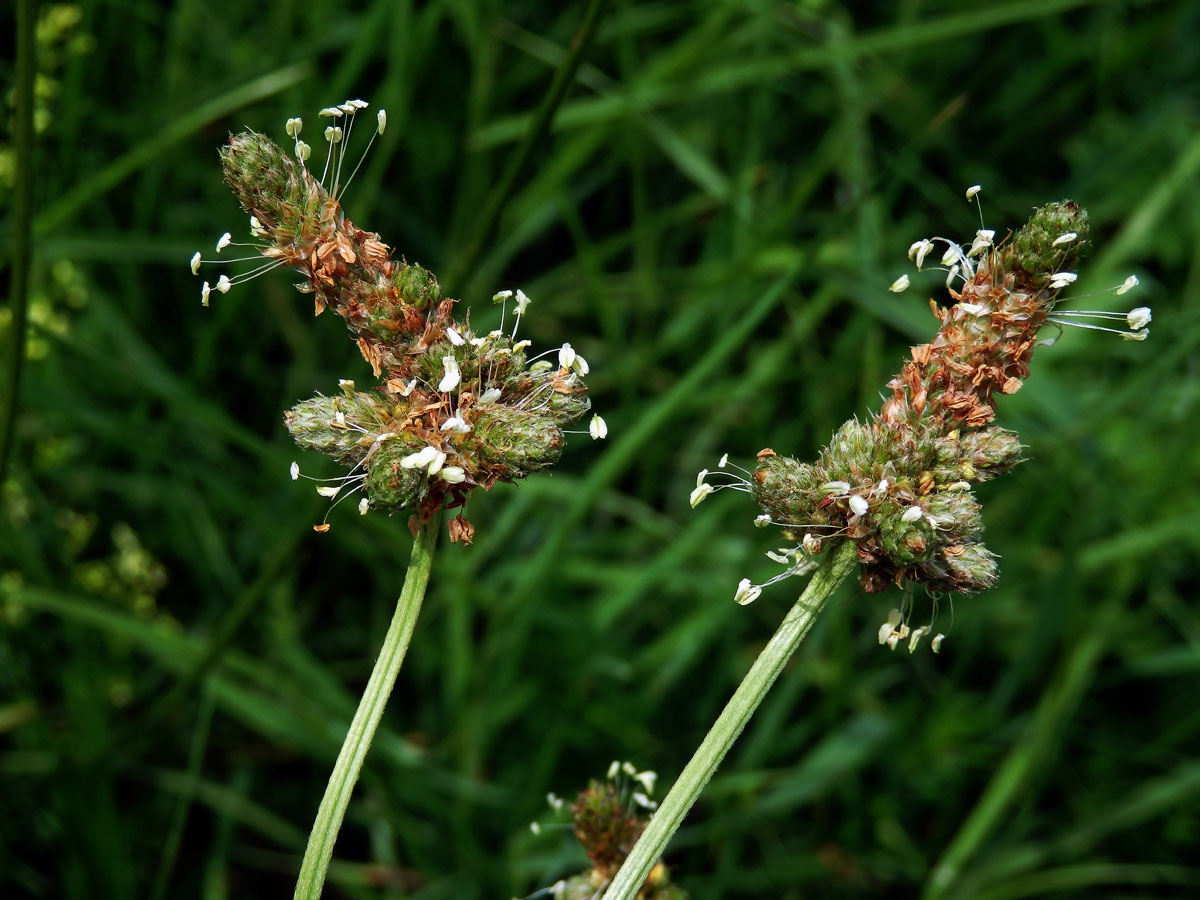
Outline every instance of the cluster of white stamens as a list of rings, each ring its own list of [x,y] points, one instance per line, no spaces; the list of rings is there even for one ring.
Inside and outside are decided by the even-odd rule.
[[[492,405],[502,398],[501,388],[464,384],[459,363],[453,355],[442,356],[442,375],[435,392],[447,395],[442,402],[447,410],[455,411],[438,424],[438,431],[448,439],[472,432],[472,426],[464,417],[458,403],[459,393],[468,389],[477,394],[476,405]],[[445,464],[450,455],[438,446],[429,445],[400,459],[401,468],[422,470],[431,478],[439,478],[450,484],[461,484],[469,478],[468,472],[463,467]],[[545,371],[553,368],[552,362],[537,358],[557,353],[560,383],[568,386],[589,371],[588,363],[568,342],[548,350],[531,359],[530,371]],[[364,487],[366,475],[362,462],[347,476],[322,480],[317,490],[323,497],[338,498],[334,505],[347,495]],[[479,346],[503,336],[503,330],[495,330],[484,336],[478,337],[450,326],[445,331],[452,346]],[[513,401],[516,407],[536,410],[550,401],[543,393],[553,389],[545,383],[528,396]],[[563,431],[567,434],[589,434],[593,440],[606,439],[608,432],[607,424],[599,414],[593,414],[586,431]],[[516,320],[511,337],[515,336],[516,328],[531,299],[518,289],[515,293]],[[336,428],[351,428],[366,434],[374,434],[346,419],[344,413],[338,411],[329,425]],[[379,444],[397,436],[393,431],[374,435],[374,443],[367,460]],[[343,378],[338,385],[349,398],[355,394],[355,381]],[[422,380],[416,377],[399,391],[401,396],[408,397]],[[524,349],[531,342],[521,341],[498,352],[507,353]],[[501,291],[493,298],[499,303],[514,297],[514,291]],[[302,476],[297,463],[292,463],[291,472],[293,480]],[[370,507],[367,499],[363,498],[359,506],[360,513],[365,514]],[[453,444],[443,444],[448,450],[453,450]],[[323,523],[319,530],[328,528]]]
[[[885,623],[880,626],[878,633],[878,641],[880,645],[886,645],[894,651],[900,642],[907,640],[910,654],[915,651],[921,639],[931,631],[931,625],[922,625],[912,630],[904,621],[903,615],[900,609],[891,609]],[[946,634],[938,633],[930,641],[931,650],[935,653],[939,653]]]
[[[995,247],[995,231],[983,227],[982,209],[980,208],[981,227],[976,233],[969,248],[965,249],[961,244],[944,237],[925,238],[911,244],[908,250],[908,258],[915,263],[917,270],[921,271],[927,256],[935,249],[937,243],[945,244],[946,250],[942,256],[938,268],[947,273],[946,286],[950,287],[957,281],[964,283],[974,278],[977,270],[974,260]],[[1151,310],[1147,307],[1138,307],[1126,313],[1107,311],[1057,311],[1047,320],[1061,326],[1071,326],[1115,333],[1127,340],[1143,341],[1150,335],[1147,326],[1151,320]],[[1078,277],[1076,272],[1063,271],[1052,274],[1048,288],[1057,291],[1074,284]],[[1129,331],[1070,321],[1075,318],[1095,318],[1127,322]],[[1122,295],[1140,283],[1136,276],[1131,275],[1121,285],[1096,293]],[[889,290],[895,293],[904,292],[910,285],[909,275],[903,274],[890,285]],[[1050,246],[1064,246],[1078,240],[1078,233],[1068,231],[1055,239]],[[981,315],[991,311],[975,304],[959,303],[957,307],[975,315]],[[981,190],[980,185],[974,185],[966,191],[967,201],[972,201]],[[1054,344],[1054,338],[1040,342],[1045,345]]]

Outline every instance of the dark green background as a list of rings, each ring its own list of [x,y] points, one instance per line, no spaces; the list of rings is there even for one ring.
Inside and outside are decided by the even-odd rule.
[[[285,118],[301,115],[316,145],[317,108],[359,95],[388,110],[389,126],[345,200],[350,217],[438,275],[484,330],[495,322],[494,290],[521,287],[534,299],[521,330],[539,349],[569,341],[590,360],[593,405],[610,423],[607,443],[576,435],[556,471],[473,499],[474,546],[441,546],[426,607],[343,833],[327,897],[484,898],[522,896],[584,866],[566,831],[528,832],[549,790],[570,796],[617,757],[656,770],[669,785],[801,585],[779,584],[746,609],[731,602],[737,580],[775,571],[748,499],[728,492],[688,509],[695,473],[725,453],[747,465],[762,446],[810,458],[844,418],[869,413],[909,346],[935,330],[925,299],[945,296],[936,273],[890,295],[911,242],[933,233],[969,239],[978,221],[962,190],[979,182],[988,225],[1004,235],[1040,203],[1071,196],[1091,211],[1095,245],[1075,294],[1141,277],[1136,294],[1079,300],[1077,308],[1154,306],[1148,343],[1074,330],[1036,356],[1028,386],[1000,404],[998,423],[1019,430],[1031,461],[981,490],[990,547],[1003,557],[999,586],[953,603],[953,628],[940,657],[880,649],[874,632],[899,597],[843,588],[677,836],[667,860],[693,898],[946,897],[1188,897],[1200,890],[1200,613],[1197,609],[1200,215],[1200,5],[1185,2],[833,3],[732,2],[609,3],[579,75],[474,260],[467,249],[585,14],[584,4],[229,2],[40,4],[35,251],[17,450],[0,513],[0,897],[287,897],[313,812],[402,581],[410,540],[403,519],[335,509],[330,534],[313,534],[325,503],[286,475],[290,459],[317,474],[335,467],[291,448],[280,413],[299,399],[370,373],[334,316],[318,318],[278,271],[201,307],[188,256],[246,223],[221,181],[216,151],[229,132],[250,126],[282,139]],[[0,166],[7,281],[13,149],[6,136]],[[930,871],[947,852],[962,862],[942,894],[930,888]]]

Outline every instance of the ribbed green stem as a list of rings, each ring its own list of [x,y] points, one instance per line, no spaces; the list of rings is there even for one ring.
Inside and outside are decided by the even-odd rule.
[[[857,563],[854,544],[848,541],[830,550],[827,561],[813,575],[808,585],[750,669],[654,815],[605,893],[604,900],[629,900],[635,896],[671,838],[762,700],[837,588]]]
[[[396,679],[415,626],[427,585],[440,525],[440,515],[418,528],[405,581],[382,648],[339,754],[318,811],[305,852],[294,896],[298,900],[315,900],[320,897],[335,843],[354,788]]]

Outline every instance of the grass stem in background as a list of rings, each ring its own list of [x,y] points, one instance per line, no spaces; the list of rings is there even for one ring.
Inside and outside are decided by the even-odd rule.
[[[418,527],[405,581],[392,620],[367,686],[363,693],[325,791],[308,841],[294,895],[295,900],[320,898],[335,843],[355,785],[393,687],[410,641],[428,582],[442,517],[436,516]]]
[[[33,160],[34,127],[33,118],[35,62],[34,0],[18,0],[16,20],[16,78],[14,132],[16,154],[12,232],[11,324],[9,353],[6,363],[7,387],[0,412],[0,485],[4,482],[15,439],[16,421],[19,404],[20,384],[25,355],[25,335],[28,316],[29,277],[32,252],[33,192],[34,181]]]
[[[827,559],[814,573],[806,588],[752,666],[669,792],[616,875],[603,900],[629,900],[635,896],[693,804],[761,702],[840,584],[858,563],[854,543],[846,540],[829,549]]]

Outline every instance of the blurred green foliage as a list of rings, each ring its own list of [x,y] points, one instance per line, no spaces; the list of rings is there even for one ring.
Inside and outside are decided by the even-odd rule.
[[[334,510],[330,534],[313,534],[324,502],[285,474],[293,457],[315,474],[324,462],[293,450],[279,418],[292,403],[369,371],[333,316],[317,319],[280,272],[201,305],[188,257],[246,223],[220,178],[216,151],[229,132],[250,126],[282,139],[284,120],[357,95],[388,109],[389,123],[345,201],[350,217],[432,271],[491,328],[493,290],[521,287],[534,299],[521,330],[539,349],[569,341],[590,360],[592,399],[611,427],[607,443],[576,435],[556,472],[473,500],[474,546],[442,545],[424,614],[338,847],[327,897],[500,898],[524,895],[586,866],[567,832],[528,832],[551,789],[569,797],[617,757],[657,770],[669,785],[800,587],[785,582],[745,609],[731,602],[737,580],[770,574],[771,534],[750,527],[755,508],[730,492],[688,509],[695,472],[726,452],[746,462],[763,446],[810,458],[844,418],[870,410],[907,349],[935,331],[924,297],[945,298],[936,274],[889,295],[910,242],[934,233],[967,238],[978,224],[961,191],[979,182],[988,225],[1003,234],[1039,203],[1071,196],[1090,210],[1096,252],[1082,267],[1076,295],[1140,275],[1139,293],[1077,304],[1152,304],[1156,318],[1146,345],[1075,330],[1037,354],[1028,386],[1000,404],[998,423],[1019,430],[1031,461],[981,490],[990,546],[1003,556],[999,587],[956,604],[943,655],[887,653],[874,635],[896,598],[844,588],[681,830],[667,857],[675,880],[695,898],[906,897],[1191,897],[1200,889],[1200,612],[1197,608],[1200,362],[1199,5],[1186,2],[831,3],[745,0],[608,3],[586,60],[510,197],[494,194],[584,17],[583,4],[289,0],[270,4],[130,2],[40,6],[34,271],[16,453],[0,512],[0,897],[287,897],[316,804],[399,591],[410,539],[403,519]],[[479,211],[501,200],[499,226],[478,245]],[[11,247],[12,212],[4,192],[2,247]],[[12,180],[13,147],[3,145],[0,178]],[[0,62],[11,110],[12,58]]]

